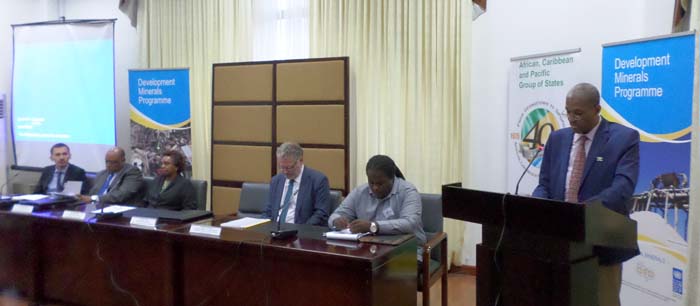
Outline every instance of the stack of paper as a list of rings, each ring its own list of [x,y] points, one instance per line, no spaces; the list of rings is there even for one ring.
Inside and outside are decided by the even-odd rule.
[[[323,235],[328,239],[350,240],[355,241],[356,241],[360,239],[360,238],[370,234],[370,232],[362,233],[353,233],[348,229],[343,229],[345,230],[327,232]]]
[[[243,218],[234,220],[220,224],[221,227],[238,228],[247,228],[270,221],[270,219],[265,219],[255,218],[245,217]]]

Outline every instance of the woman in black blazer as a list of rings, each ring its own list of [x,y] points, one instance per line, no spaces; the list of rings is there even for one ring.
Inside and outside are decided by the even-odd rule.
[[[193,210],[197,208],[195,190],[190,180],[180,174],[184,170],[185,164],[184,156],[179,151],[171,150],[163,154],[161,161],[161,166],[158,170],[158,176],[149,187],[145,199],[145,207],[161,209],[178,210],[188,209]]]

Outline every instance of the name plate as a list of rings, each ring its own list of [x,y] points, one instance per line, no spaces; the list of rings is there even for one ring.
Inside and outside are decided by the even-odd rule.
[[[12,206],[11,212],[15,213],[24,214],[30,214],[33,212],[34,208],[34,206],[30,205],[16,204]]]
[[[138,226],[156,228],[157,218],[140,217],[134,216],[135,217],[131,217],[130,224],[130,225],[134,225]]]
[[[194,234],[201,234],[215,236],[220,236],[221,232],[221,227],[209,226],[204,225],[192,224],[190,227],[189,233]]]
[[[62,217],[64,219],[77,220],[81,221],[85,219],[86,215],[86,213],[78,211],[72,211],[66,210],[68,211],[64,211]]]

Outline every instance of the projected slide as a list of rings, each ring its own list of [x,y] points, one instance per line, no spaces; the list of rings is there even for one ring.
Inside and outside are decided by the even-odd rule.
[[[72,158],[71,162],[89,171],[104,169],[104,153],[116,144],[115,118],[113,21],[95,23],[78,23],[30,25],[14,26],[14,56],[12,102],[12,130],[17,166],[42,167],[52,162],[48,159],[50,146],[58,142],[67,143],[71,148]]]

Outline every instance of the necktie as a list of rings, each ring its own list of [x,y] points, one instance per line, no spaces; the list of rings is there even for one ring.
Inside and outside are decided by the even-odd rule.
[[[575,203],[579,202],[578,197],[579,192],[582,181],[586,158],[585,145],[588,138],[584,135],[579,138],[579,144],[575,153],[568,187],[566,193],[565,199],[567,202],[571,202]]]
[[[63,174],[65,174],[61,171],[57,172],[56,188],[58,192],[62,192],[64,188],[63,183]]]
[[[280,214],[279,221],[277,222],[285,222],[292,194],[293,194],[294,180],[290,180],[288,185],[287,192],[284,199],[282,212]]]
[[[101,195],[105,194],[109,187],[110,183],[111,180],[114,174],[112,173],[110,173],[100,189],[99,193],[97,194]]]

